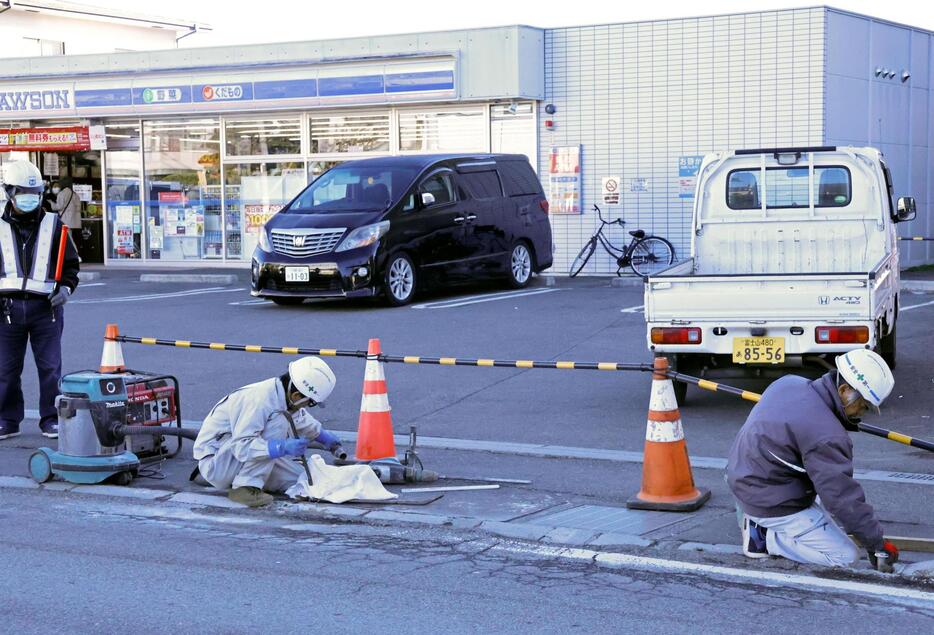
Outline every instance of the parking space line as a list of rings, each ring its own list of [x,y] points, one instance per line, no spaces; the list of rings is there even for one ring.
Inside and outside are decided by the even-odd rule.
[[[197,295],[223,293],[240,292],[246,291],[246,288],[233,288],[213,287],[211,288],[197,289],[185,291],[171,292],[156,294],[125,296],[113,298],[104,298],[72,301],[70,304],[89,304],[112,303],[132,302],[184,297],[188,297]]]
[[[625,308],[620,310],[621,313],[642,313],[645,305],[641,305]]]
[[[253,306],[265,304],[272,304],[272,301],[260,298],[254,298],[254,299],[232,302],[228,303],[228,305],[233,306]]]
[[[899,308],[900,311],[906,311],[927,306],[934,305],[934,301],[930,301],[923,303]]]
[[[106,286],[107,283],[100,282],[98,283],[79,283],[79,285],[82,289],[90,287],[93,287]]]
[[[411,307],[413,309],[439,309],[454,308],[469,305],[497,301],[543,294],[559,291],[562,289],[552,288],[547,288],[543,289],[523,290],[518,291],[490,294],[478,296],[418,304]]]

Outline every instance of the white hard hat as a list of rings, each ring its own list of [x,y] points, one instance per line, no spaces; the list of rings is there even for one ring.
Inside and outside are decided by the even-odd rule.
[[[29,161],[20,160],[4,164],[3,183],[10,199],[16,193],[36,193],[41,194],[45,186],[41,173],[37,167]]]
[[[878,410],[879,406],[889,395],[894,387],[894,377],[887,364],[879,354],[867,349],[856,349],[836,357],[836,365],[842,379],[859,393],[864,399]]]
[[[336,382],[336,378],[333,372],[325,362],[317,357],[309,356],[294,361],[289,364],[289,374],[292,384],[301,394],[317,403],[325,401],[334,389]]]

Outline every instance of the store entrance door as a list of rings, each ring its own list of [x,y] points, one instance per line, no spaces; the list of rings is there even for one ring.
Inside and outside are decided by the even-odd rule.
[[[101,152],[97,150],[82,151],[39,151],[30,153],[31,159],[39,168],[47,185],[45,202],[47,207],[59,214],[69,227],[83,263],[104,263],[103,201],[101,167]]]

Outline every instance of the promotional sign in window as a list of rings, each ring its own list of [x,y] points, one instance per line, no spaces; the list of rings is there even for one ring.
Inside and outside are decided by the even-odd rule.
[[[549,211],[553,214],[578,214],[582,213],[581,190],[581,170],[580,159],[581,147],[579,145],[564,147],[551,147],[549,166]]]
[[[258,234],[267,221],[280,210],[284,206],[281,204],[244,204],[245,228],[248,233],[253,233]]]
[[[693,199],[696,186],[697,175],[704,155],[687,155],[679,157],[679,198],[684,199]]]
[[[0,130],[0,152],[19,151],[85,151],[91,149],[88,127],[61,127],[59,128],[21,128]]]

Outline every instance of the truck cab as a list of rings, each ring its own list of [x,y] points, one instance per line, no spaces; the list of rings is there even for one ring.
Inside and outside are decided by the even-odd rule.
[[[893,201],[892,179],[881,152],[872,147],[808,147],[740,150],[708,154],[698,172],[692,227],[691,258],[648,278],[644,289],[648,347],[657,355],[667,355],[680,372],[713,377],[777,376],[804,365],[828,369],[836,355],[861,346],[878,351],[893,368],[899,300],[899,259],[896,223],[915,218],[915,199],[906,197]],[[683,399],[686,386],[682,384],[675,389]]]

